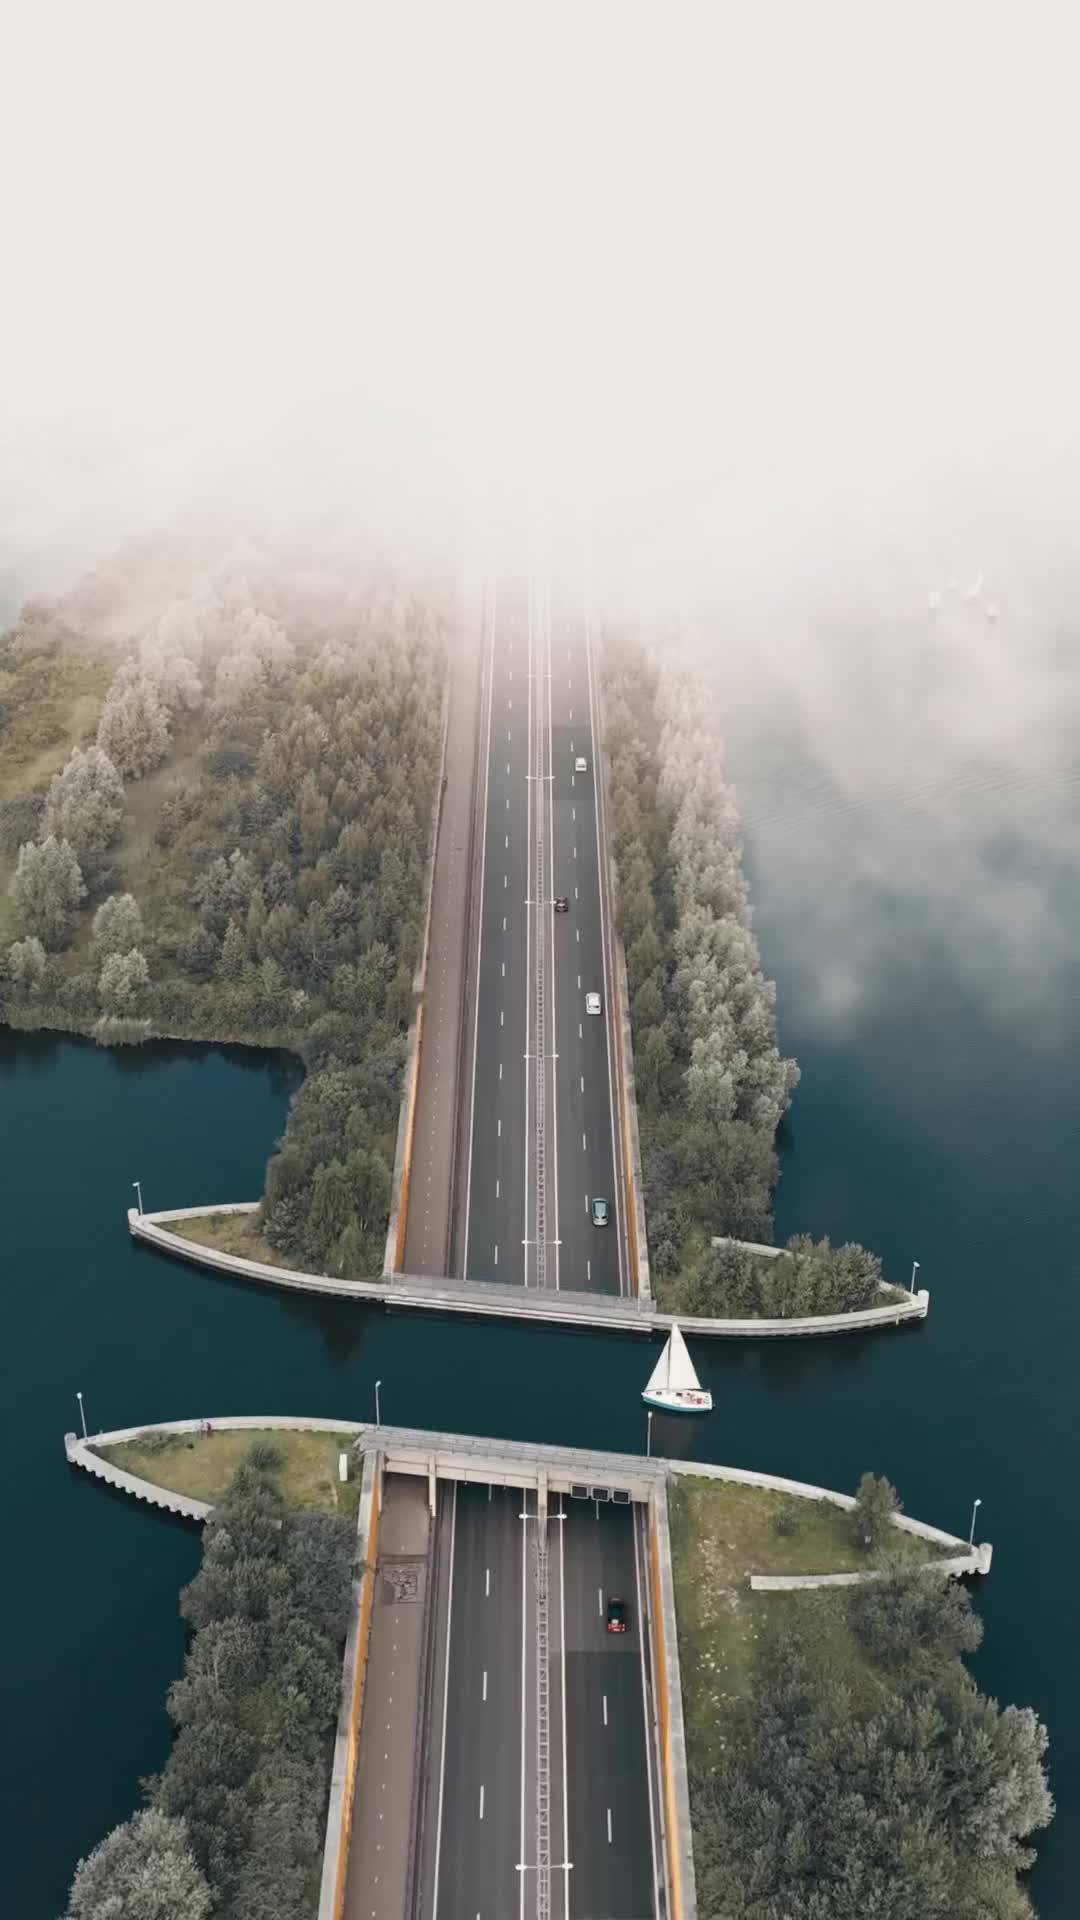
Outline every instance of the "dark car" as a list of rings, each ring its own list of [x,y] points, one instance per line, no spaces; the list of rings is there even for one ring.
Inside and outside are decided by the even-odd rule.
[[[628,1616],[626,1604],[621,1598],[611,1597],[608,1602],[606,1613],[606,1630],[610,1633],[624,1633],[628,1631]]]
[[[569,904],[567,896],[559,896],[554,898],[554,909],[556,913],[567,913]]]

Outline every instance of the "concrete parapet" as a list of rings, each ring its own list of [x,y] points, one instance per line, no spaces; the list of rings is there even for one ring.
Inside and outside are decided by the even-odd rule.
[[[348,1281],[254,1261],[169,1233],[170,1220],[258,1210],[258,1202],[142,1213],[132,1207],[127,1214],[130,1235],[187,1262],[297,1292],[436,1312],[534,1320],[627,1332],[666,1334],[676,1321],[689,1336],[726,1339],[801,1338],[870,1331],[925,1319],[930,1304],[927,1290],[859,1313],[786,1319],[727,1319],[675,1315],[657,1310],[648,1299],[621,1299],[565,1288],[556,1293],[487,1281],[473,1282],[386,1273],[375,1281]]]
[[[696,1920],[697,1910],[687,1758],[683,1713],[677,1622],[666,1486],[661,1480],[650,1504],[650,1567],[653,1596],[653,1626],[657,1679],[660,1762],[663,1770],[664,1852],[668,1879],[670,1920]]]
[[[890,1569],[868,1569],[859,1571],[827,1574],[775,1575],[750,1575],[749,1585],[753,1592],[787,1591],[835,1587],[851,1587],[882,1579]],[[917,1567],[905,1567],[904,1571],[928,1572],[946,1577],[958,1577],[988,1572],[992,1546],[979,1547],[966,1554],[918,1563]]]
[[[381,1499],[381,1463],[377,1450],[365,1455],[357,1522],[357,1545],[342,1674],[342,1686],[330,1786],[317,1920],[340,1920],[344,1907],[357,1754],[376,1573]]]
[[[407,1037],[405,1067],[391,1190],[391,1203],[384,1260],[387,1272],[399,1271],[403,1261],[408,1210],[408,1197],[424,1017],[423,995],[426,989],[430,950],[433,891],[444,787],[450,692],[450,667],[443,688],[440,755],[431,815],[423,938],[412,985],[417,1004]]]

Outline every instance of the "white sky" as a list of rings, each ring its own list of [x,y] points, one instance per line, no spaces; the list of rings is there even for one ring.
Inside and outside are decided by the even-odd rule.
[[[2,498],[47,521],[50,500],[151,464],[162,485],[243,464],[307,482],[311,463],[375,469],[389,487],[516,513],[537,499],[569,517],[588,513],[600,548],[645,570],[672,545],[691,574],[753,555],[783,566],[808,542],[935,510],[971,485],[1059,500],[1080,462],[1075,197],[1078,168],[1075,11],[1038,4],[912,3],[606,4],[604,0],[327,6],[240,0],[8,0],[0,50],[5,297],[0,305],[0,427],[8,453]],[[58,453],[76,443],[107,451],[92,484],[75,481]]]

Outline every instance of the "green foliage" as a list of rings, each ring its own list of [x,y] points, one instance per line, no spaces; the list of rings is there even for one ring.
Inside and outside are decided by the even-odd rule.
[[[70,1893],[66,1920],[206,1920],[212,1905],[211,1891],[192,1854],[185,1822],[150,1808],[113,1830],[86,1859],[79,1862]]]
[[[138,904],[130,893],[113,893],[108,896],[95,913],[92,925],[92,942],[95,954],[103,958],[108,954],[129,952],[134,948],[141,948],[146,936],[141,913]]]
[[[124,809],[123,784],[116,766],[99,745],[85,750],[74,750],[60,773],[55,775],[49,788],[43,815],[43,833],[69,842],[84,867],[99,860],[118,837]]]
[[[969,1594],[958,1582],[932,1570],[895,1570],[850,1590],[847,1621],[870,1659],[888,1667],[905,1667],[920,1657],[943,1658],[976,1652],[982,1640],[982,1625],[972,1606]]]
[[[134,565],[135,592],[123,567],[63,603],[73,627],[92,610],[111,630],[142,631],[138,658],[121,666],[100,717],[99,749],[74,757],[51,791],[78,789],[64,816],[83,820],[85,795],[110,759],[129,781],[122,838],[105,873],[95,852],[93,974],[82,943],[37,985],[33,962],[21,951],[2,968],[4,995],[108,1040],[153,1032],[291,1046],[303,1056],[308,1076],[268,1175],[263,1226],[269,1240],[292,1264],[359,1276],[381,1271],[404,1053],[422,916],[444,667],[445,616],[438,604],[412,601],[373,572],[365,585],[312,590],[272,561],[233,567],[217,558],[188,591],[149,614],[161,556],[152,548]],[[34,688],[65,679],[60,611],[25,618],[0,649],[0,700]],[[54,951],[74,934],[81,898],[33,874],[23,880],[23,928]],[[42,799],[33,793],[13,796],[0,826],[23,845],[39,836]],[[147,962],[145,979],[99,969],[106,955],[136,952]],[[124,899],[137,899],[141,927],[129,926]],[[106,821],[92,835],[96,847],[112,829]]]
[[[881,1261],[856,1243],[833,1248],[827,1238],[816,1243],[807,1236],[797,1236],[788,1241],[788,1254],[775,1257],[757,1254],[737,1245],[711,1246],[677,1277],[671,1292],[676,1311],[722,1317],[790,1318],[854,1311],[880,1304]]]
[[[99,980],[99,995],[103,1011],[107,1014],[119,1017],[128,1016],[136,1012],[149,982],[149,969],[144,955],[137,948],[125,953],[109,952],[104,959]]]
[[[867,1472],[861,1476],[850,1516],[853,1539],[857,1545],[869,1551],[875,1551],[886,1538],[891,1528],[895,1514],[900,1511],[901,1505],[896,1490],[886,1478]]]
[[[40,940],[45,948],[55,951],[68,944],[73,935],[77,911],[86,891],[77,857],[69,843],[50,835],[38,843],[28,843],[20,848],[17,868],[11,890],[19,918],[26,933]]]
[[[337,1710],[352,1566],[352,1529],[343,1516],[290,1510],[280,1492],[281,1451],[270,1442],[255,1442],[206,1525],[202,1568],[181,1596],[181,1611],[195,1631],[182,1676],[171,1689],[168,1708],[179,1732],[165,1769],[152,1786],[153,1805],[164,1814],[185,1821],[194,1856],[209,1884],[217,1912],[306,1920],[320,1856],[326,1796],[328,1738]]]
[[[698,1905],[704,1920],[866,1920],[985,1920],[989,1914],[1008,1920],[1029,1911],[1014,1877],[1032,1858],[1021,1842],[1053,1817],[1044,1766],[1047,1736],[1032,1714],[985,1699],[943,1645],[933,1661],[895,1676],[875,1709],[856,1708],[851,1695],[789,1633],[769,1643],[751,1696],[732,1705],[722,1757],[715,1769],[691,1771]]]
[[[128,662],[116,677],[106,698],[98,727],[97,743],[125,779],[138,779],[166,759],[170,743],[169,714],[154,680],[133,662]]]

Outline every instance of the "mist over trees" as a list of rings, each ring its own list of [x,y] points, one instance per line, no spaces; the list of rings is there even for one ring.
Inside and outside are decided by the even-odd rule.
[[[714,1234],[761,1241],[771,1240],[771,1201],[778,1170],[773,1139],[799,1074],[794,1062],[782,1059],[777,1046],[773,986],[764,979],[752,934],[733,794],[717,771],[718,738],[706,691],[668,673],[632,644],[609,644],[605,659],[605,735],[612,780],[611,836],[618,877],[616,917],[626,954],[651,1262],[661,1289],[683,1268],[688,1250]],[[708,1299],[710,1268],[696,1282],[697,1298]],[[696,1311],[721,1312],[720,1306],[700,1305]]]
[[[305,573],[254,541],[229,541],[222,552],[198,529],[188,540],[158,541],[121,555],[60,603],[41,603],[0,646],[33,688],[58,692],[48,726],[60,730],[73,634],[85,657],[73,686],[102,688],[92,713],[97,743],[75,745],[45,790],[10,793],[0,809],[0,839],[15,855],[10,894],[18,938],[0,956],[0,1014],[15,1021],[88,1030],[104,1043],[139,1040],[156,1033],[291,1047],[302,1055],[308,1073],[269,1173],[261,1230],[292,1263],[354,1277],[381,1270],[404,1052],[419,942],[444,680],[444,647],[452,605],[436,582],[421,594],[407,590],[382,561],[349,575]],[[112,680],[102,687],[99,656],[112,649]]]

